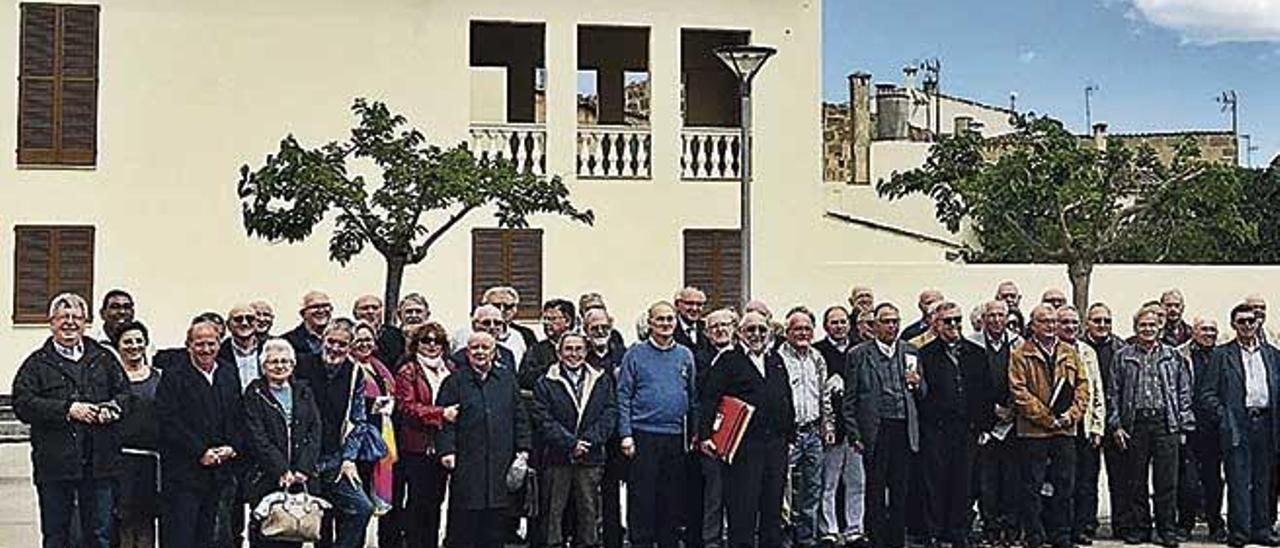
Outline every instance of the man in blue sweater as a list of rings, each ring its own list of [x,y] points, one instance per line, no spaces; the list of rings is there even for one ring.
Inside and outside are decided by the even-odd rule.
[[[678,530],[682,521],[685,455],[691,445],[687,432],[695,411],[695,382],[696,370],[693,353],[687,348],[675,342],[676,311],[673,305],[664,301],[653,304],[648,311],[649,338],[633,345],[624,355],[618,381],[619,432],[623,454],[631,460],[628,503],[631,545],[638,548],[675,548],[678,544]]]

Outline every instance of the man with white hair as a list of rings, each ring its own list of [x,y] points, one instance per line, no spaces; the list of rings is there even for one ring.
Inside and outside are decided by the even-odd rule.
[[[63,293],[53,299],[49,308],[50,337],[22,362],[13,382],[12,391],[15,414],[31,428],[32,465],[39,506],[41,534],[44,546],[61,547],[70,546],[73,513],[79,508],[80,524],[79,536],[86,547],[107,548],[110,544],[111,518],[114,504],[112,487],[121,470],[121,447],[117,423],[127,410],[129,383],[117,358],[97,342],[84,336],[88,307],[84,299],[75,294]]]
[[[320,291],[312,290],[304,295],[299,310],[301,321],[294,329],[288,332],[283,336],[294,348],[299,357],[306,355],[320,355],[322,348],[322,335],[326,327],[332,318],[333,306],[328,295]]]
[[[533,330],[520,324],[515,321],[518,313],[521,299],[517,290],[509,286],[497,286],[486,289],[481,300],[481,304],[494,306],[500,310],[506,326],[500,334],[495,334],[498,344],[512,350],[516,364],[521,363],[525,352],[537,343],[537,337]],[[465,341],[467,337],[460,337],[458,341]]]
[[[465,364],[467,358],[465,341],[470,340],[472,334],[482,332],[489,333],[497,343],[495,351],[495,365],[509,368],[515,374],[517,363],[513,350],[501,344],[500,335],[508,333],[506,321],[503,317],[501,310],[491,305],[482,305],[473,310],[471,327],[460,340],[464,341],[463,346],[455,351],[451,356],[455,364]]]

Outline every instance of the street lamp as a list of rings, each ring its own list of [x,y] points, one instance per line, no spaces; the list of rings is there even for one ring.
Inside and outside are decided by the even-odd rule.
[[[741,298],[744,303],[751,298],[751,209],[750,192],[751,170],[751,127],[752,123],[751,106],[751,90],[753,79],[767,60],[776,53],[776,49],[768,46],[754,45],[729,45],[715,49],[715,55],[727,65],[739,79],[739,93],[741,102],[740,171],[741,180],[740,191]]]

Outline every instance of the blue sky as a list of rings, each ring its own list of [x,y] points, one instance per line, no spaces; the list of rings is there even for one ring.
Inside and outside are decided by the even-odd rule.
[[[1253,164],[1264,165],[1280,151],[1280,0],[825,0],[823,97],[840,102],[847,98],[846,74],[859,70],[871,72],[875,82],[902,82],[901,66],[936,56],[943,62],[942,87],[944,92],[1006,106],[1010,91],[1018,92],[1018,108],[1057,117],[1074,130],[1084,132],[1084,87],[1091,82],[1099,88],[1092,100],[1093,120],[1109,122],[1112,132],[1132,132],[1230,128],[1230,120],[1213,98],[1232,88],[1240,95],[1240,132],[1253,136]]]

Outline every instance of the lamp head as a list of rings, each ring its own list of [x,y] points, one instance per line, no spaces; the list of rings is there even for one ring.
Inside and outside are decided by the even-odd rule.
[[[767,60],[776,53],[776,49],[768,46],[754,45],[729,45],[715,49],[715,55],[730,68],[741,81],[748,82],[753,78]]]

